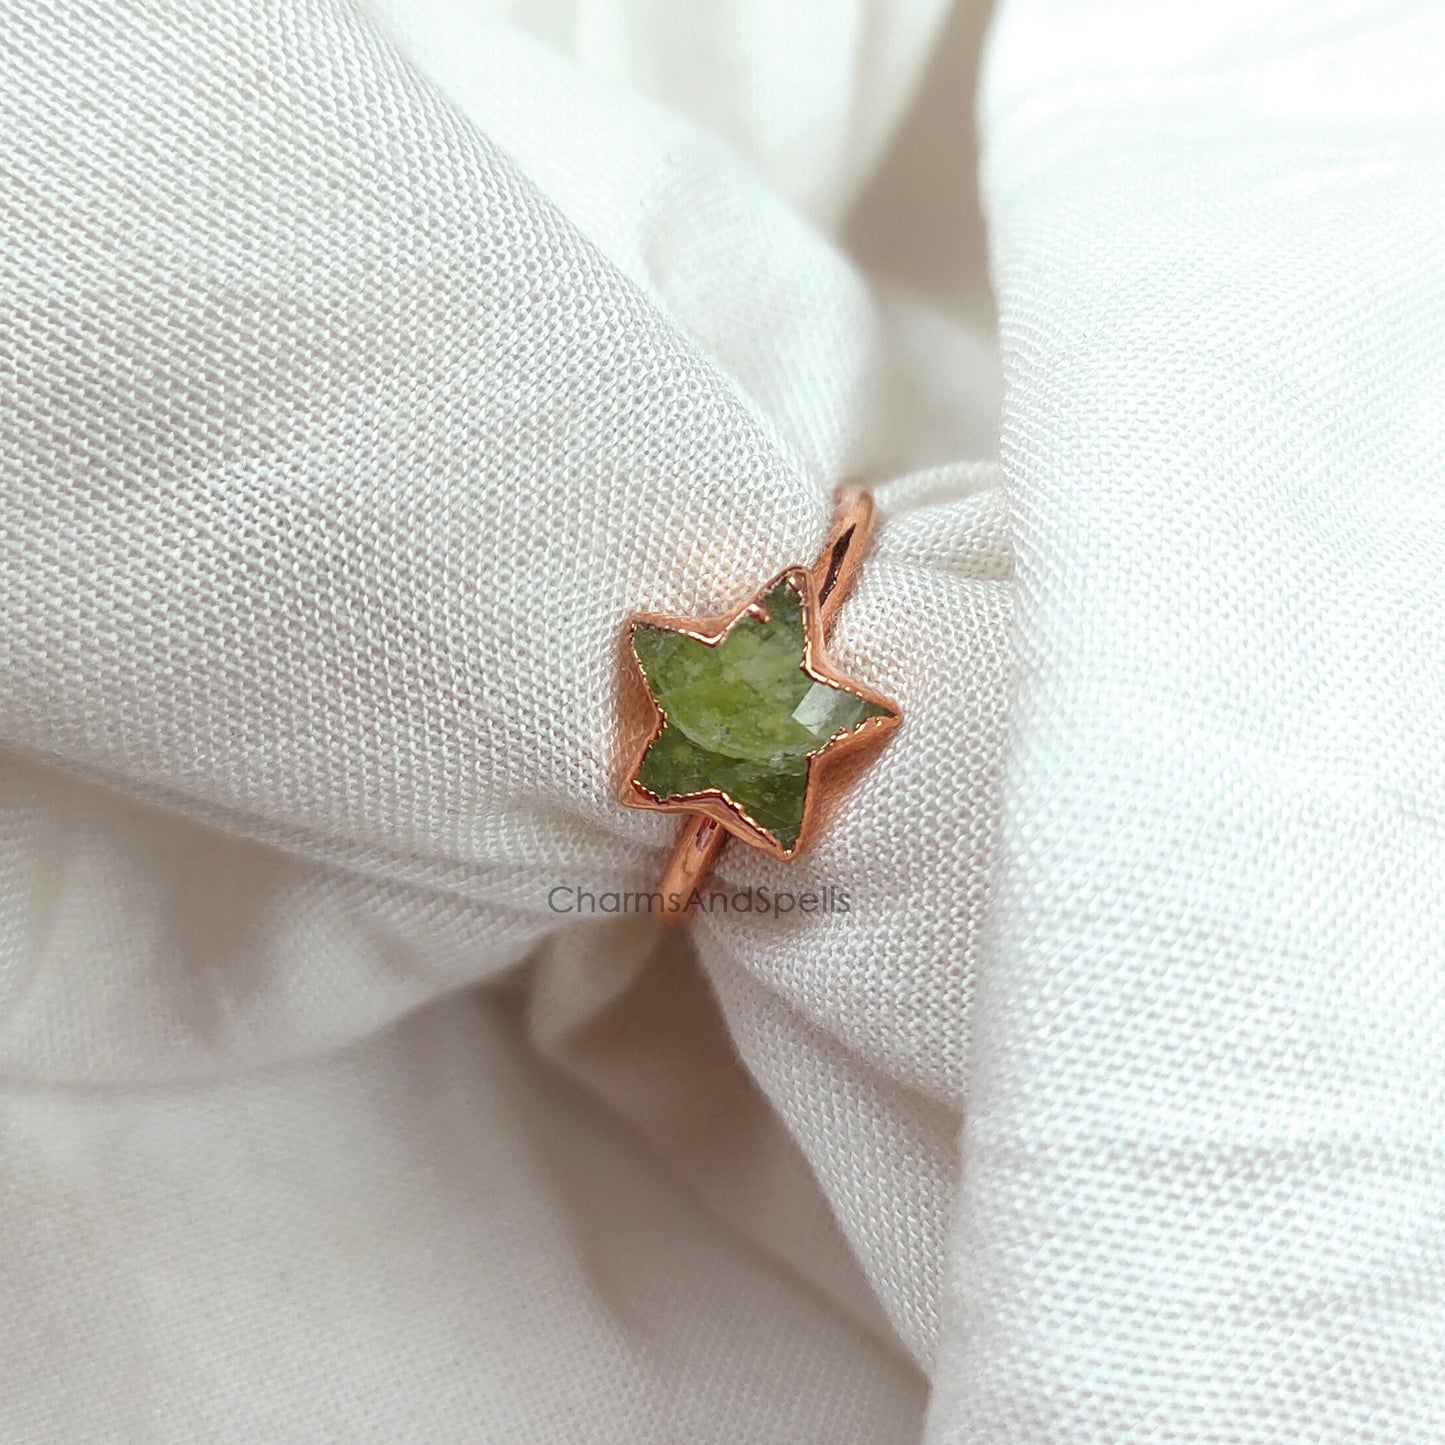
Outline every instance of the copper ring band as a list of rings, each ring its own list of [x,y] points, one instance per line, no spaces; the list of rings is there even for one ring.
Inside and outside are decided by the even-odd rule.
[[[823,627],[826,631],[858,572],[872,529],[875,505],[869,493],[861,487],[849,486],[837,492],[835,520],[831,532],[810,570],[817,589]],[[660,895],[689,898],[713,866],[730,834],[716,819],[699,814],[692,814],[680,833],[659,884]],[[686,910],[663,915],[674,920],[686,917]]]

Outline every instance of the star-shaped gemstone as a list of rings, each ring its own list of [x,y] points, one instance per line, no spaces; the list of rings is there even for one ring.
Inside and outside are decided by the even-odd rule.
[[[896,705],[833,670],[824,658],[816,586],[807,570],[793,567],[775,578],[736,614],[718,623],[642,615],[630,620],[626,648],[652,702],[651,732],[629,775],[622,800],[636,806],[703,812],[776,857],[791,857],[802,844],[812,810],[814,776],[820,761],[864,740],[878,740],[899,722]]]

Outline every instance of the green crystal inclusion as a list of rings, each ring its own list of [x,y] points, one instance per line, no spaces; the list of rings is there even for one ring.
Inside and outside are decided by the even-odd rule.
[[[633,629],[632,644],[650,690],[666,721],[646,754],[636,780],[660,801],[720,789],[787,850],[796,842],[802,825],[809,755],[872,716],[891,715],[890,710],[812,677],[802,669],[804,645],[803,598],[792,584],[783,580],[759,599],[768,621],[744,614],[718,643],[711,645],[679,632],[641,625]]]

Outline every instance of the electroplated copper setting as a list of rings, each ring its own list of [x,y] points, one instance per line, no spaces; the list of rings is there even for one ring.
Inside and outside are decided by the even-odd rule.
[[[828,806],[827,783],[840,760],[880,741],[902,721],[898,705],[836,669],[825,654],[826,632],[857,573],[873,526],[873,500],[863,488],[849,487],[839,491],[834,526],[811,568],[789,567],[733,612],[709,618],[683,618],[643,612],[628,619],[623,636],[624,682],[622,699],[624,732],[629,741],[620,799],[627,806],[689,815],[660,881],[659,893],[687,898],[706,876],[730,833],[778,859],[791,859],[806,848]],[[681,633],[715,647],[743,616],[766,619],[761,600],[782,582],[794,588],[803,600],[803,671],[810,677],[886,710],[829,739],[807,757],[803,815],[796,840],[786,848],[724,791],[715,788],[661,799],[637,781],[645,757],[664,727],[666,716],[653,697],[632,642],[639,626]]]

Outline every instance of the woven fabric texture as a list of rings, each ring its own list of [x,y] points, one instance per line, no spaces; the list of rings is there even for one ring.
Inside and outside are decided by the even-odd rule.
[[[1442,381],[1440,22],[1433,6],[1002,2],[971,117],[983,7],[960,0],[545,4],[540,0],[167,0],[145,7],[10,0],[0,50],[0,1410],[4,1442],[810,1443],[1431,1441],[1445,1434],[1445,985]],[[684,937],[579,904],[652,886],[677,823],[615,804],[617,633],[629,611],[720,612],[824,537],[832,484],[850,475],[873,483],[884,521],[833,639],[839,664],[902,703],[907,721],[803,860],[728,850],[722,883],[847,893],[847,913],[708,914]]]
[[[1428,1441],[1445,1436],[1445,797],[1445,664],[1445,453],[1441,450],[1445,299],[1437,240],[1445,194],[1438,62],[1445,53],[1445,19],[1435,7],[1230,5],[1178,19],[1161,7],[1069,7],[1028,0],[1001,12],[987,82],[987,175],[1009,390],[1004,446],[1017,556],[1018,680],[990,956],[980,976],[942,1355],[931,1413],[932,1441]]]
[[[6,1440],[883,1440],[916,1436],[937,1331],[943,1233],[954,1176],[967,1009],[1002,732],[1009,559],[995,468],[961,446],[889,441],[857,418],[856,397],[910,386],[904,325],[784,194],[733,168],[707,273],[684,262],[711,225],[686,191],[647,219],[656,277],[629,266],[606,227],[588,237],[365,17],[335,3],[14,8],[3,58],[3,522],[4,960],[0,975],[5,1112]],[[614,803],[617,630],[630,609],[715,612],[821,541],[839,473],[865,465],[883,476],[926,459],[948,462],[878,489],[890,519],[835,641],[840,662],[904,698],[914,717],[808,863],[789,873],[739,852],[721,870],[729,882],[847,889],[847,919],[710,921],[694,958],[635,922],[561,917],[548,906],[555,885],[601,893],[650,887],[676,824]],[[754,222],[787,230],[786,266],[816,279],[788,312],[740,289],[707,349],[668,275],[721,288]],[[766,342],[830,313],[853,319],[800,381],[796,347],[762,367]],[[893,111],[905,105],[937,17],[921,10],[902,26]],[[670,165],[704,167],[725,149],[697,120],[673,120]],[[655,108],[620,94],[598,96],[592,123]],[[537,85],[561,63],[532,45]],[[968,336],[940,312],[930,334]]]

